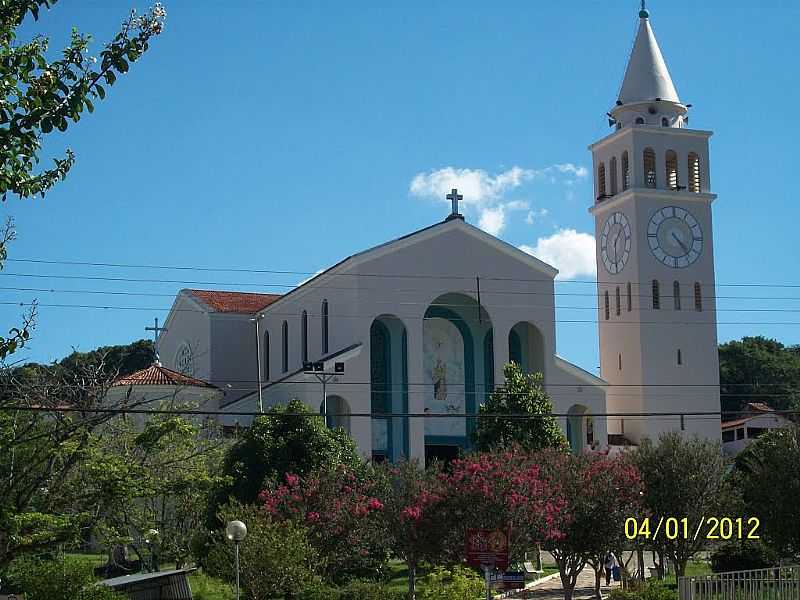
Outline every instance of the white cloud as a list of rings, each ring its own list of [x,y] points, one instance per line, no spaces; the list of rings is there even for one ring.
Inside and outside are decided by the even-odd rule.
[[[525,181],[531,179],[535,176],[535,172],[515,166],[508,170],[493,176],[481,169],[458,169],[450,167],[415,175],[410,185],[410,192],[414,195],[422,197],[431,197],[444,200],[446,196],[453,188],[457,188],[464,197],[462,201],[464,204],[479,206],[495,200],[508,190],[518,187]]]
[[[504,230],[507,223],[506,218],[507,211],[520,210],[524,210],[529,208],[529,204],[524,201],[516,200],[494,206],[488,206],[481,209],[478,226],[491,235],[497,236]]]
[[[532,225],[538,218],[547,216],[549,211],[545,208],[542,208],[538,210],[529,210],[526,216],[525,221],[527,224]]]
[[[505,227],[505,210],[502,205],[494,208],[486,208],[482,209],[478,225],[479,227],[488,233],[495,236],[499,235]]]
[[[588,176],[588,168],[581,166],[577,166],[572,163],[562,163],[553,165],[554,168],[561,173],[571,174],[579,178],[584,178]]]
[[[595,239],[591,234],[577,232],[573,229],[560,229],[553,235],[538,239],[535,248],[528,245],[521,245],[520,249],[553,266],[559,270],[558,279],[571,279],[581,276],[596,276],[595,249]]]

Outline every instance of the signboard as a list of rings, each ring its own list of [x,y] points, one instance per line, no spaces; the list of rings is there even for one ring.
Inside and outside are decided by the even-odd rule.
[[[468,529],[466,535],[466,547],[467,563],[477,568],[489,566],[504,571],[508,566],[509,542],[509,535],[507,530]]]
[[[524,589],[525,585],[525,574],[521,571],[508,571],[503,573],[502,580],[504,589]]]

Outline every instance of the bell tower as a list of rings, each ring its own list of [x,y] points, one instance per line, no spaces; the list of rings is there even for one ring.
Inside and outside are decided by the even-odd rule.
[[[688,128],[690,106],[680,100],[650,24],[649,13],[643,6],[639,14],[639,26],[617,101],[607,116],[614,132],[590,146],[593,158],[595,202],[589,210],[595,217],[601,376],[608,384],[608,413],[679,413],[673,416],[634,416],[609,418],[609,433],[623,434],[634,443],[670,430],[717,440],[720,436],[720,416],[693,416],[686,413],[720,410],[711,204],[716,197],[711,191],[709,173],[709,139],[713,132]]]

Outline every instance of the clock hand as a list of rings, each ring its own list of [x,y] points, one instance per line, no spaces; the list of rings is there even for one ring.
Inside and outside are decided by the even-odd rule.
[[[621,234],[621,232],[620,231],[615,237],[612,243],[612,245],[614,252],[614,261],[616,264],[618,256],[617,247],[617,242]]]
[[[672,231],[671,236],[684,251],[684,252],[688,253],[689,251],[688,247],[680,240],[674,232],[673,233]]]

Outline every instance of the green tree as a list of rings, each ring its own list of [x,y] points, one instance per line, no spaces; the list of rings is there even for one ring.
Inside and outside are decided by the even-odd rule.
[[[8,580],[4,591],[12,589],[18,593],[24,592],[26,600],[52,600],[57,598],[64,600],[123,600],[127,597],[107,587],[94,585],[95,579],[91,562],[74,557],[60,556],[53,559],[43,559],[25,556],[12,562],[6,572]]]
[[[704,535],[693,534],[707,516],[723,517],[733,505],[736,495],[731,479],[728,475],[729,464],[722,454],[720,443],[697,438],[685,439],[678,432],[663,433],[656,444],[645,438],[633,456],[641,476],[644,487],[643,503],[651,518],[651,534],[655,533],[660,519],[675,518],[679,521],[687,518],[687,529],[692,535],[678,535],[673,541],[661,534],[652,546],[659,554],[668,556],[675,564],[678,577],[684,575],[687,562],[700,551],[706,548],[709,542]]]
[[[240,583],[249,600],[266,600],[276,598],[296,598],[306,587],[312,587],[318,581],[313,568],[316,561],[316,554],[303,527],[291,520],[272,521],[264,509],[253,505],[247,506],[235,502],[221,508],[218,518],[222,524],[236,519],[244,522],[249,532],[240,546]],[[204,565],[207,571],[230,582],[234,572],[234,545],[225,539],[223,531],[218,531],[213,540]]]
[[[754,402],[765,403],[778,410],[800,409],[800,346],[787,346],[775,340],[758,336],[756,337],[745,337],[741,340],[728,342],[719,346],[720,378],[723,411],[740,411],[747,403]]]
[[[139,431],[130,422],[119,417],[108,423],[98,436],[96,449],[75,473],[74,484],[81,487],[85,495],[95,499],[97,508],[94,534],[111,549],[117,544],[131,546],[142,560],[148,558],[142,541],[144,533],[151,529],[159,531],[157,553],[160,560],[175,561],[180,567],[190,561],[193,540],[203,531],[205,510],[210,494],[224,479],[218,475],[226,442],[211,426],[201,427],[179,416],[152,416]]]
[[[166,13],[159,3],[142,16],[132,13],[112,40],[94,58],[89,51],[91,37],[73,29],[69,43],[57,60],[48,60],[49,40],[40,34],[25,42],[17,41],[17,30],[28,17],[38,21],[42,8],[50,8],[58,0],[1,0],[0,5],[0,146],[0,198],[5,201],[9,193],[24,198],[43,195],[59,181],[65,178],[75,161],[75,154],[68,148],[62,157],[54,158],[52,167],[40,169],[42,143],[53,130],[66,131],[70,123],[77,123],[86,111],[93,112],[95,101],[106,98],[106,86],[111,87],[148,48],[152,37],[161,33]],[[0,360],[4,359],[28,340],[35,313],[29,311],[21,327],[11,329],[8,336],[0,339]],[[0,238],[0,265],[6,259],[7,245],[13,238],[13,225],[9,220]]]
[[[769,547],[783,557],[792,558],[800,556],[800,504],[794,500],[800,497],[800,426],[789,429],[773,430],[765,433],[735,458],[737,470],[741,475],[742,489],[746,516],[753,516],[759,519],[761,526],[760,534]]]
[[[503,416],[495,417],[480,417],[473,433],[473,441],[478,451],[488,451],[517,444],[525,450],[534,451],[550,447],[562,448],[566,446],[566,440],[555,418],[551,416],[553,405],[543,386],[543,379],[540,373],[529,374],[524,372],[517,363],[511,362],[504,367],[505,384],[493,391],[485,404],[479,407],[479,415],[496,414]],[[516,416],[528,418],[508,418]]]
[[[211,524],[220,506],[232,498],[244,504],[254,503],[260,492],[271,484],[282,483],[286,473],[303,476],[319,469],[332,469],[342,464],[356,470],[360,469],[363,462],[352,439],[342,428],[330,429],[324,425],[323,419],[298,400],[294,399],[284,406],[280,405],[270,408],[264,416],[256,417],[251,425],[227,452],[223,464],[223,475],[227,477],[229,483],[218,488],[211,506]]]

